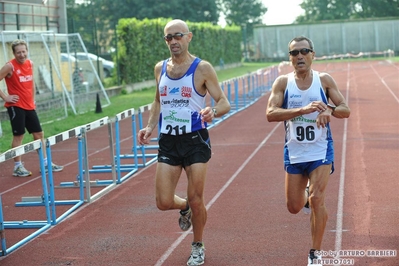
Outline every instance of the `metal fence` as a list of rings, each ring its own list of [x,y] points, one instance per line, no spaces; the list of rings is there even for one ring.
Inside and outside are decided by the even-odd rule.
[[[317,56],[329,56],[337,54],[344,54],[348,53],[357,54],[363,52],[379,52],[387,50],[392,50],[399,54],[399,18],[397,19],[337,22],[314,24],[300,24],[269,26],[259,26],[254,28],[255,53],[254,57],[258,60],[279,60],[288,58],[288,42],[293,38],[297,36],[303,35],[310,38],[314,43],[314,47]]]

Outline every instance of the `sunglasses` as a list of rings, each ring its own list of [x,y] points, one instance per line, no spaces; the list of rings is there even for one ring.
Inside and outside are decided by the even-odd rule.
[[[299,50],[295,50],[289,51],[289,54],[292,56],[297,56],[300,52],[302,55],[306,55],[310,52],[313,52],[313,50],[307,48],[303,48]]]
[[[183,36],[188,34],[188,32],[186,33],[177,33],[173,35],[171,34],[166,35],[163,37],[165,41],[169,41],[168,42],[172,41],[172,39],[179,40],[181,40]]]

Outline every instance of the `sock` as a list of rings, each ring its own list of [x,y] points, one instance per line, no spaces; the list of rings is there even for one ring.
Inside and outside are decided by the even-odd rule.
[[[44,163],[44,166],[47,166],[47,158],[45,158],[43,159]]]
[[[187,213],[189,209],[188,201],[187,199],[186,208],[187,209],[181,210],[181,213],[183,214]]]
[[[193,247],[194,245],[198,247],[203,247],[204,245],[202,241],[197,241],[199,242],[192,242]]]
[[[14,170],[15,170],[21,165],[22,165],[21,161],[17,161],[16,163],[15,161]]]

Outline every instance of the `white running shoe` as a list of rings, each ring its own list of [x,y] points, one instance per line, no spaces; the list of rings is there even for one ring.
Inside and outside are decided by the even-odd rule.
[[[13,172],[13,176],[22,177],[24,177],[32,175],[32,173],[26,169],[25,168],[23,165],[24,164],[20,164],[17,168],[15,168]]]
[[[52,164],[52,171],[54,172],[58,172],[62,171],[64,167],[59,165],[57,165],[53,163]],[[46,173],[48,170],[48,166],[45,166]]]
[[[187,265],[190,266],[202,265],[204,263],[205,257],[205,248],[203,243],[201,242],[193,242],[192,245],[192,251],[190,256],[187,262]]]
[[[62,171],[64,167],[59,165],[57,165],[53,163],[52,164],[52,168],[51,166],[52,172],[58,172]],[[45,171],[47,174],[48,170],[48,165],[46,165],[45,167]]]

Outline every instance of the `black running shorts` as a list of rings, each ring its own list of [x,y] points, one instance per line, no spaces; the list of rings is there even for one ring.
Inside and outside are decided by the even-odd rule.
[[[175,166],[180,165],[184,167],[196,163],[204,163],[208,162],[211,157],[211,146],[210,141],[209,134],[207,129],[201,129],[201,130],[194,132],[182,135],[175,136],[166,134],[160,134],[159,141],[158,158],[158,162],[164,163]]]
[[[37,133],[42,131],[41,125],[40,124],[39,119],[35,110],[27,110],[17,107],[13,106],[7,108],[11,124],[13,136],[19,136],[24,134],[25,132],[25,128],[27,129],[29,133]]]

